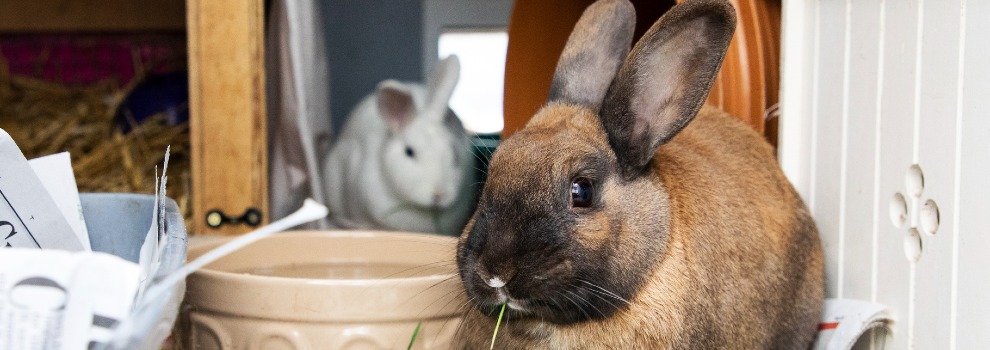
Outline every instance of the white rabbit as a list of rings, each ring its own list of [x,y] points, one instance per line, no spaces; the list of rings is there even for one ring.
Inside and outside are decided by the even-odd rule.
[[[475,166],[468,137],[459,120],[448,108],[448,101],[459,77],[459,62],[455,55],[439,62],[430,74],[427,84],[386,80],[380,83],[375,92],[366,97],[355,107],[324,163],[325,188],[332,226],[351,229],[378,229],[455,234],[459,233],[471,212],[475,196],[473,173]]]

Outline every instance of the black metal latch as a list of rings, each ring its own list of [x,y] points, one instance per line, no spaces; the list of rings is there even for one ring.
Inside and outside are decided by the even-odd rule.
[[[243,214],[237,217],[232,217],[225,215],[222,211],[217,209],[211,210],[206,213],[206,225],[212,228],[218,228],[223,225],[228,224],[234,225],[243,223],[249,226],[258,226],[262,220],[262,215],[261,211],[255,208],[248,208]]]

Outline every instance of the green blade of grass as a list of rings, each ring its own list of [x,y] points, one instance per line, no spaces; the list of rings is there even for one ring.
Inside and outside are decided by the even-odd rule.
[[[420,321],[417,325],[413,333],[407,349],[408,350],[412,349],[412,347],[421,327],[422,321]]]
[[[506,306],[506,303],[503,303],[496,325],[495,329],[493,333],[490,349],[490,350],[494,348],[494,345],[497,334],[500,327]]]

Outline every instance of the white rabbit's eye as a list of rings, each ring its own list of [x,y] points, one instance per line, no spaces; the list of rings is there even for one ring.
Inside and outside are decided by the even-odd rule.
[[[413,158],[415,158],[415,154],[414,150],[410,147],[407,146],[405,149],[405,153],[408,157]]]
[[[590,179],[583,177],[578,177],[573,180],[571,186],[571,190],[572,206],[576,208],[579,207],[590,207],[593,203],[594,199],[593,186]]]

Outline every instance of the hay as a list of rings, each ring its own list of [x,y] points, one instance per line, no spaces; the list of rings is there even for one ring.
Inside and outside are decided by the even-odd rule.
[[[120,104],[139,79],[124,87],[117,87],[110,83],[78,88],[64,86],[23,77],[9,75],[0,61],[0,127],[10,134],[28,159],[64,151],[70,152],[77,183],[81,192],[116,192],[153,193],[156,165],[160,170],[166,147],[171,146],[169,170],[168,196],[177,202],[189,226],[191,215],[189,205],[190,178],[189,137],[188,123],[178,126],[165,125],[163,116],[156,116],[135,127],[129,134],[124,134],[114,126],[114,117]]]

